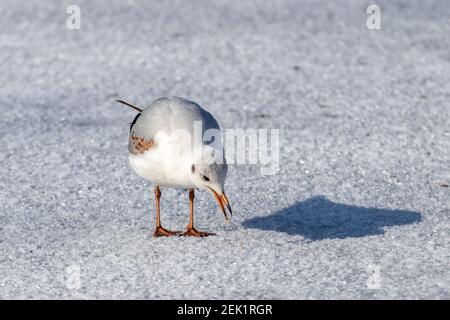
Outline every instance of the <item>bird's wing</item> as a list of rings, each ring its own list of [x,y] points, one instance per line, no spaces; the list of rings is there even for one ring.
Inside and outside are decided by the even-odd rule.
[[[130,153],[136,154],[140,154],[155,146],[158,142],[156,137],[157,133],[164,133],[169,135],[177,129],[183,129],[189,131],[193,140],[194,130],[194,125],[196,121],[202,126],[202,137],[207,129],[215,129],[221,131],[217,121],[210,113],[194,102],[182,98],[174,97],[172,98],[160,98],[156,100],[149,106],[143,110],[140,116],[136,117],[130,131],[129,148]]]

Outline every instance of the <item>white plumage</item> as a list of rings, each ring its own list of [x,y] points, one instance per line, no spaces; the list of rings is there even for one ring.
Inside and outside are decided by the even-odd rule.
[[[146,108],[142,110],[120,100],[119,102],[126,104],[141,112],[136,116],[131,125],[129,143],[129,164],[138,175],[151,182],[156,187],[155,191],[157,195],[157,220],[159,219],[159,187],[166,187],[190,189],[190,200],[193,201],[194,189],[199,189],[211,191],[221,207],[226,219],[228,219],[225,209],[225,205],[231,213],[231,208],[224,192],[224,184],[228,169],[226,164],[222,145],[215,139],[213,144],[209,141],[203,141],[202,136],[209,130],[220,133],[220,128],[215,118],[198,104],[183,98],[175,97],[171,98],[160,98],[156,100]],[[160,226],[157,221],[157,228],[167,231]],[[209,233],[204,233],[199,236],[209,235]]]

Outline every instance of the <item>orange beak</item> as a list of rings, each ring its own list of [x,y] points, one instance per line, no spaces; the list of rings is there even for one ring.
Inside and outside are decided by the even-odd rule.
[[[227,197],[225,193],[223,191],[222,193],[219,197],[219,195],[216,191],[211,188],[210,188],[223,213],[225,218],[227,222],[231,222],[232,210]],[[230,213],[230,219],[227,215],[227,213],[225,209],[225,205]]]

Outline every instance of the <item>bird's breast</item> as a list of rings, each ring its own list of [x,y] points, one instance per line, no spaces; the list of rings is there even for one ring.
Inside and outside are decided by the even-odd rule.
[[[129,153],[129,163],[133,170],[140,176],[156,185],[168,187],[181,188],[193,188],[196,186],[192,184],[190,168],[191,167],[189,155],[182,152],[179,145],[171,143],[171,141],[164,141],[164,139],[159,139],[158,143],[152,148],[146,151],[142,154]]]

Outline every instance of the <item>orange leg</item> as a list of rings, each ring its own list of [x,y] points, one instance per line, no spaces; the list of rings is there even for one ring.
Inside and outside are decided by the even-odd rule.
[[[187,230],[181,235],[186,236],[203,237],[212,235],[216,235],[213,233],[199,231],[194,228],[194,213],[193,215],[194,210],[194,206],[193,202],[195,197],[194,193],[194,189],[190,189],[189,192],[189,198],[190,216],[189,225],[188,223]]]
[[[161,226],[160,215],[160,202],[161,192],[159,186],[155,186],[155,192],[156,212],[156,228],[153,234],[154,237],[167,236],[171,236],[178,235],[182,232],[175,231],[171,231],[166,229]]]

